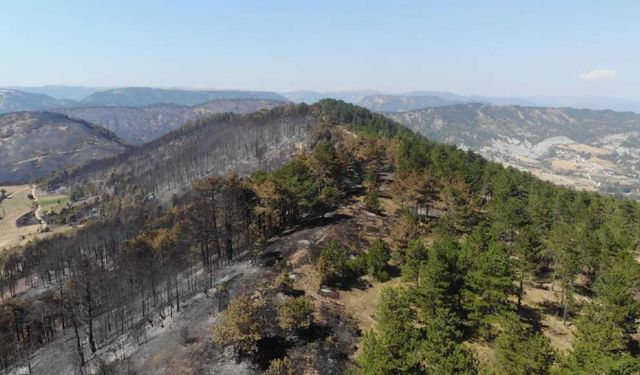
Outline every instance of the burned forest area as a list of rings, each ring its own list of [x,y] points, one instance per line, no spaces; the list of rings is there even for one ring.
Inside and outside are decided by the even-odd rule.
[[[428,140],[384,116],[338,100],[325,99],[313,105],[288,104],[243,115],[225,113],[199,119],[146,144],[129,148],[120,154],[55,173],[40,182],[41,189],[71,196],[76,204],[47,214],[47,222],[72,225],[72,229],[0,251],[0,366],[3,374],[634,374],[639,372],[640,267],[637,255],[640,242],[640,205],[635,201],[557,186],[527,173],[489,161],[475,153]]]

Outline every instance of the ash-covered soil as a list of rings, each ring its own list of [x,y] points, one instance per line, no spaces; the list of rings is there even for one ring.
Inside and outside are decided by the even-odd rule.
[[[256,374],[263,373],[272,359],[288,356],[301,373],[322,374],[343,374],[356,350],[361,332],[356,321],[346,309],[339,296],[328,297],[318,292],[319,286],[313,282],[315,272],[312,265],[328,239],[340,239],[355,249],[363,249],[373,233],[371,229],[381,224],[382,218],[360,209],[359,203],[354,203],[325,218],[319,218],[269,241],[266,252],[280,254],[278,264],[268,266],[245,259],[218,270],[216,285],[225,281],[232,297],[245,293],[252,294],[260,291],[269,301],[265,315],[267,325],[258,355],[247,357],[236,357],[232,351],[216,347],[211,341],[211,329],[219,313],[219,303],[214,289],[194,294],[181,302],[181,311],[163,317],[157,316],[140,332],[130,332],[98,351],[80,371],[78,366],[74,335],[70,330],[49,345],[35,353],[32,363],[32,374]],[[284,267],[296,277],[295,292],[309,296],[315,308],[315,322],[308,332],[298,337],[287,337],[277,330],[276,306],[285,296],[270,287]],[[28,368],[24,367],[8,372],[12,374],[28,373]]]

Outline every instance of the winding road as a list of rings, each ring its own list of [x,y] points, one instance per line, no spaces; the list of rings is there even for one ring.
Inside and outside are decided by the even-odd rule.
[[[36,202],[36,208],[34,214],[35,217],[41,225],[40,229],[43,233],[47,229],[48,225],[41,215],[41,206],[37,203],[38,199],[36,195],[36,186],[32,184],[31,189],[31,193],[33,197],[34,202]]]

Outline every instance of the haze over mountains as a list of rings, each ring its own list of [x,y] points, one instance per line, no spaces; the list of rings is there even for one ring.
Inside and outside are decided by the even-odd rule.
[[[431,138],[476,151],[489,158],[530,171],[550,180],[579,188],[596,189],[617,193],[636,194],[640,179],[635,165],[640,159],[638,114],[608,111],[601,112],[568,108],[541,107],[537,104],[572,103],[578,105],[598,107],[610,104],[616,108],[634,108],[635,102],[602,98],[553,97],[524,99],[458,95],[446,92],[424,91],[401,94],[387,94],[373,90],[336,91],[332,92],[300,91],[281,94],[263,91],[132,88],[103,89],[87,87],[48,86],[20,88],[32,93],[7,88],[0,91],[0,112],[49,110],[111,130],[125,144],[141,145],[152,141],[189,123],[219,113],[227,112],[245,114],[276,107],[289,101],[312,103],[323,97],[338,98],[381,113]],[[64,167],[78,166],[77,160],[89,161],[116,154],[99,151],[94,158],[69,158],[57,164]],[[33,166],[34,172],[30,174],[26,165],[17,180],[33,177],[41,177],[46,169]],[[75,134],[67,140],[61,134],[59,142],[75,149],[77,140]],[[85,93],[89,95],[77,101],[61,97],[78,98]],[[41,117],[35,116],[30,120],[37,123]],[[42,93],[56,94],[59,98],[50,97]]]
[[[6,113],[20,111],[37,111],[61,108],[96,106],[131,106],[135,107],[159,104],[195,105],[219,99],[260,99],[288,101],[285,97],[272,92],[233,90],[192,90],[143,88],[131,87],[95,92],[80,100],[58,99],[40,93],[23,91],[14,89],[0,89],[0,113]],[[80,88],[72,88],[73,93],[78,93]],[[56,88],[57,93],[62,94],[61,90]],[[36,88],[35,91],[43,91]]]
[[[165,104],[194,105],[218,99],[240,99],[244,98],[288,101],[312,104],[324,98],[336,99],[363,106],[372,110],[393,112],[413,110],[434,106],[470,103],[479,103],[497,105],[512,105],[554,107],[568,107],[592,109],[610,109],[618,111],[632,111],[640,113],[640,100],[624,99],[601,96],[535,96],[509,97],[469,96],[440,91],[416,91],[404,93],[390,93],[379,90],[359,90],[321,91],[305,90],[279,93],[266,91],[229,90],[162,89],[138,87],[110,88],[71,86],[9,86],[0,93],[0,113],[27,110],[40,110],[67,107],[102,106],[146,106],[156,104]],[[37,93],[41,96],[30,96]]]

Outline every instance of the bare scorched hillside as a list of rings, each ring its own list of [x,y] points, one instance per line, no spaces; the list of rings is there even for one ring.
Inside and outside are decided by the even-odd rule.
[[[62,113],[74,118],[79,118],[104,127],[112,131],[125,140],[133,144],[142,144],[153,140],[176,129],[189,122],[215,114],[227,112],[245,114],[264,109],[270,109],[286,103],[282,101],[263,99],[219,99],[211,102],[190,106],[171,104],[157,104],[144,107],[118,107],[114,106],[96,107],[57,108],[55,112]]]
[[[241,175],[250,173],[258,169],[270,169],[283,163],[304,146],[304,142],[311,133],[313,125],[316,121],[313,107],[305,105],[287,105],[270,110],[247,115],[221,114],[189,124],[154,141],[120,156],[108,160],[88,164],[75,170],[62,173],[50,180],[49,187],[54,187],[91,182],[110,191],[120,192],[141,189],[146,193],[162,198],[168,198],[168,193],[175,192],[197,180],[209,175],[223,175],[231,171]]]

